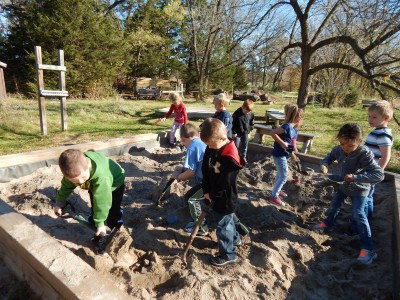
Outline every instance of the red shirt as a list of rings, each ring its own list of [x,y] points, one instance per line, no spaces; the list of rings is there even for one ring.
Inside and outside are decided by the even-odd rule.
[[[174,121],[178,123],[185,124],[187,123],[188,119],[185,105],[182,103],[181,102],[177,108],[174,104],[171,104],[169,111],[166,113],[165,117],[167,120],[173,111],[175,115],[175,117]]]

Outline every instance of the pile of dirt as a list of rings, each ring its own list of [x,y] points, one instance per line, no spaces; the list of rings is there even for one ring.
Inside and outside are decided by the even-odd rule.
[[[276,171],[272,160],[269,156],[250,163],[239,175],[239,207],[237,215],[252,230],[238,249],[239,260],[236,264],[223,267],[215,267],[210,264],[210,257],[218,251],[212,212],[206,217],[210,230],[209,236],[197,236],[189,251],[187,269],[182,265],[181,256],[188,236],[182,229],[191,219],[183,197],[189,187],[181,183],[176,183],[172,186],[169,198],[157,207],[152,200],[152,194],[159,184],[166,181],[176,166],[182,163],[184,153],[177,149],[134,149],[125,155],[114,157],[126,171],[126,191],[123,199],[125,227],[133,239],[130,250],[117,259],[107,255],[95,255],[90,239],[93,233],[90,229],[75,221],[58,218],[53,214],[52,207],[62,177],[57,165],[43,168],[28,176],[0,185],[0,198],[5,201],[93,267],[114,281],[116,285],[136,299],[317,299],[375,299],[392,298],[392,249],[391,228],[394,193],[390,182],[383,182],[377,185],[373,233],[378,251],[378,259],[371,265],[363,265],[355,261],[359,251],[359,237],[345,234],[349,226],[350,203],[346,201],[333,232],[323,233],[310,230],[308,225],[319,222],[323,218],[335,188],[325,177],[314,170],[312,165],[306,166],[308,175],[300,175],[293,164],[289,164],[289,179],[283,189],[288,195],[285,207],[276,207],[265,200],[271,191]],[[88,193],[77,188],[69,199],[83,215],[90,213]],[[176,223],[167,222],[168,216],[176,216]],[[294,183],[292,178],[299,178],[300,183]]]

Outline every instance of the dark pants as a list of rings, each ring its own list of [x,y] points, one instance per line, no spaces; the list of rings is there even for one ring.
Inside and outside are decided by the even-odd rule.
[[[123,212],[121,205],[125,188],[125,184],[123,184],[123,185],[112,192],[112,205],[109,211],[105,224],[111,229],[115,227],[120,228],[123,224],[122,216]],[[88,219],[89,221],[90,222],[94,224],[93,217],[93,196],[91,192],[89,192],[91,205],[91,214]]]

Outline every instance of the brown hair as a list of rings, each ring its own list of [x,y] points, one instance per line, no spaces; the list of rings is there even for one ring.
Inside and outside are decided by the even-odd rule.
[[[69,178],[73,178],[80,175],[82,171],[86,170],[89,166],[88,159],[84,156],[83,152],[77,149],[68,149],[61,153],[59,160],[59,165],[60,169],[64,176]]]
[[[298,106],[294,104],[288,104],[284,106],[285,122],[288,123],[294,123],[298,122],[299,119],[303,119],[305,114],[303,109],[298,108]]]
[[[248,99],[246,99],[243,103],[242,108],[246,110],[251,112],[253,110],[254,104],[252,100]]]
[[[390,102],[389,102],[385,100],[380,100],[382,101],[376,101],[378,102],[372,104],[368,109],[368,111],[374,111],[385,117],[389,117],[389,120],[392,119],[393,115],[393,108]]]
[[[206,143],[209,142],[215,142],[224,137],[227,137],[227,129],[223,122],[218,119],[214,118],[208,118],[202,123],[201,128],[200,137],[202,141]]]
[[[219,94],[214,96],[214,98],[213,103],[220,104],[224,106],[225,107],[227,107],[228,106],[230,102],[228,98],[227,97],[226,93],[221,93]]]
[[[192,138],[196,136],[199,136],[199,132],[197,128],[194,124],[190,123],[186,123],[180,127],[180,136],[186,138]]]
[[[358,124],[354,123],[347,123],[341,127],[337,136],[337,139],[345,139],[351,141],[358,142],[362,142],[363,138],[362,130],[360,126]]]

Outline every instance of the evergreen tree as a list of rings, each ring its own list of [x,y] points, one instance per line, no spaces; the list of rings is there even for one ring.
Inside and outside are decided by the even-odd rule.
[[[34,46],[42,46],[43,64],[57,64],[57,49],[63,49],[65,57],[67,89],[72,96],[83,97],[90,97],[103,96],[111,91],[117,73],[123,71],[123,55],[125,47],[122,30],[118,20],[111,14],[104,15],[102,12],[104,8],[99,1],[89,0],[84,1],[74,0],[45,0],[41,1],[26,1],[22,4],[16,4],[9,6],[7,17],[10,24],[7,40],[4,46],[4,59],[8,64],[8,86],[10,90],[25,93],[36,93],[36,79],[34,67]],[[51,71],[45,71],[45,81],[46,89],[56,88],[56,74],[52,76]]]

